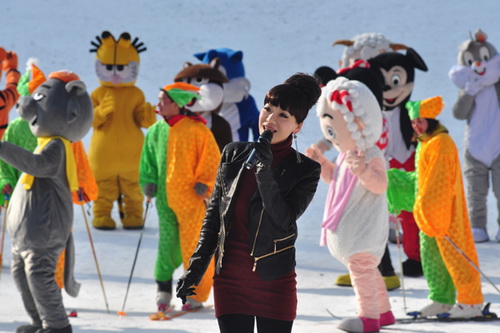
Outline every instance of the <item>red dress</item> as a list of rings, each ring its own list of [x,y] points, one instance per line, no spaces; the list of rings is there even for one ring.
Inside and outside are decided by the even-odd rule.
[[[296,275],[295,270],[275,280],[269,281],[263,281],[258,277],[258,273],[253,271],[254,260],[250,255],[251,249],[249,244],[248,223],[248,204],[254,193],[258,190],[254,170],[245,170],[237,192],[234,212],[232,218],[230,230],[225,242],[225,250],[221,269],[219,274],[214,276],[214,296],[216,317],[227,314],[242,314],[287,321],[293,321],[296,316],[297,301],[296,282]],[[288,154],[294,153],[291,147],[291,137],[282,143],[271,146],[273,153],[273,169],[281,163]]]

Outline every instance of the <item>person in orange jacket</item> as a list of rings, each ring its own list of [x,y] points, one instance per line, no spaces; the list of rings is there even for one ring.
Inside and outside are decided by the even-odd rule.
[[[210,196],[214,186],[220,158],[220,151],[213,134],[202,117],[183,107],[201,97],[196,93],[200,88],[184,82],[176,82],[162,88],[159,93],[157,106],[159,114],[163,117],[170,127],[166,144],[167,157],[166,166],[166,189],[168,206],[173,212],[178,228],[182,260],[185,270],[189,267],[191,255],[195,251],[206,210],[206,201]],[[196,295],[188,298],[187,303],[183,305],[183,309],[188,310],[201,307],[208,298],[213,282],[214,264],[210,264],[199,285],[195,287]],[[162,291],[171,291],[171,280],[168,280],[168,288]],[[163,236],[160,242],[166,242]],[[168,299],[170,301],[171,293]]]
[[[409,196],[410,206],[413,199],[413,212],[420,231],[420,247],[422,255],[422,265],[429,289],[429,299],[433,302],[420,310],[420,316],[429,317],[442,313],[448,313],[455,318],[469,318],[482,315],[482,310],[484,298],[481,289],[480,274],[467,259],[471,260],[477,268],[479,265],[467,209],[459,157],[457,148],[445,127],[435,118],[442,111],[443,105],[442,98],[439,96],[420,101],[407,102],[406,106],[419,142],[416,159],[416,187],[413,191],[414,197]],[[393,186],[390,181],[407,176],[401,170],[391,169],[389,173],[390,184],[388,194],[391,208],[403,209],[397,202],[405,195],[401,191],[402,186]],[[465,255],[464,257],[455,247],[456,245]]]

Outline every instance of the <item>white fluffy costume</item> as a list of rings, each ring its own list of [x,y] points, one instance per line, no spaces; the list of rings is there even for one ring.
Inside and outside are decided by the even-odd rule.
[[[132,42],[129,33],[122,33],[117,41],[108,31],[104,31],[101,36],[97,38],[98,43],[91,43],[95,48],[90,51],[96,53],[96,70],[101,86],[94,90],[91,95],[94,108],[93,134],[91,140],[89,151],[89,160],[98,185],[98,197],[95,201],[93,209],[94,215],[93,226],[100,229],[113,229],[117,226],[111,216],[111,211],[115,200],[123,201],[123,211],[121,215],[124,228],[129,229],[142,228],[143,197],[139,184],[139,164],[144,138],[141,128],[149,128],[156,120],[155,107],[145,101],[144,93],[135,84],[139,70],[139,53],[147,49],[136,39]]]
[[[498,213],[500,210],[500,169],[500,55],[492,44],[487,41],[487,35],[479,29],[471,38],[463,43],[459,48],[458,65],[452,67],[449,74],[452,81],[459,89],[459,96],[453,108],[453,115],[458,119],[467,120],[466,137],[466,146],[464,172],[467,180],[467,203],[475,241],[480,243],[489,239],[486,228],[487,222],[487,196],[489,189],[489,179],[491,175],[493,189],[497,202]],[[495,237],[500,242],[500,229]],[[500,215],[497,222],[500,226]]]
[[[318,105],[318,115],[324,135],[340,153],[335,163],[322,160],[322,178],[330,184],[323,224],[322,243],[327,245],[332,255],[348,267],[358,301],[358,317],[343,320],[338,327],[352,332],[367,332],[378,331],[380,327],[394,323],[394,317],[391,311],[385,284],[377,267],[384,252],[388,234],[387,222],[388,218],[386,195],[387,182],[384,155],[376,145],[382,133],[382,116],[379,104],[370,90],[359,81],[351,81],[342,76],[324,86]]]
[[[61,293],[56,283],[54,276],[59,255],[66,248],[66,260],[73,258],[73,243],[71,235],[73,220],[73,207],[71,191],[78,190],[77,174],[71,143],[80,140],[87,133],[91,126],[93,114],[91,101],[84,84],[74,73],[63,71],[50,74],[48,81],[36,89],[32,96],[22,97],[19,101],[18,112],[22,118],[29,122],[31,130],[38,139],[38,145],[34,153],[7,142],[2,142],[0,146],[0,158],[23,172],[18,184],[14,189],[7,213],[7,223],[12,242],[12,272],[13,278],[21,294],[25,308],[32,320],[32,324],[19,327],[15,332],[33,332],[43,326],[45,332],[56,332],[67,333],[72,331],[64,307]],[[67,279],[65,283],[65,289],[71,296],[77,297],[79,285]]]

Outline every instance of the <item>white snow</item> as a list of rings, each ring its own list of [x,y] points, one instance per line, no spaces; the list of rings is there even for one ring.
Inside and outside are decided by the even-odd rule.
[[[500,2],[489,0],[350,1],[265,0],[160,1],[104,0],[68,1],[62,0],[19,0],[1,3],[0,18],[3,28],[0,46],[19,53],[19,68],[23,72],[28,58],[37,57],[42,70],[47,74],[55,70],[69,69],[79,74],[91,92],[99,85],[94,70],[94,54],[89,53],[90,42],[105,29],[117,36],[126,30],[144,42],[148,50],[141,54],[141,68],[137,86],[142,89],[151,103],[155,103],[159,87],[171,82],[185,61],[198,62],[191,54],[212,48],[225,47],[243,51],[246,73],[252,84],[251,92],[260,107],[266,91],[296,72],[313,72],[319,66],[328,65],[336,69],[343,50],[340,46],[332,47],[332,42],[366,32],[381,32],[393,41],[411,46],[422,56],[430,70],[426,73],[417,71],[413,100],[442,95],[447,105],[440,118],[449,129],[462,154],[465,123],[453,118],[450,112],[458,91],[447,77],[448,70],[456,63],[458,45],[480,26],[495,46],[500,47]],[[75,300],[63,293],[66,310],[76,309],[79,317],[70,319],[74,332],[219,332],[213,310],[188,315],[169,322],[152,322],[147,317],[155,308],[155,284],[152,276],[158,236],[155,206],[151,208],[147,217],[146,227],[125,309],[127,316],[120,318],[116,312],[121,310],[140,231],[100,231],[91,229],[110,309],[107,313],[93,258],[81,208],[75,205],[74,235],[77,249],[76,277],[82,284],[80,295]],[[299,306],[293,332],[337,332],[338,319],[331,317],[325,309],[340,317],[356,316],[356,302],[352,289],[336,287],[333,283],[338,274],[347,272],[345,268],[318,245],[323,208],[327,187],[321,184],[311,205],[300,220],[297,262]],[[11,332],[29,320],[10,274],[10,243],[7,235],[4,250],[4,262],[0,283],[0,332]],[[416,310],[427,304],[427,288],[424,278],[405,278],[405,295],[401,289],[389,293],[396,317],[403,317],[406,310]],[[382,330],[388,332],[500,332],[500,322],[492,323],[456,323],[398,324]],[[477,245],[482,270],[496,284],[500,286],[499,243],[490,242]],[[319,124],[313,109],[299,137],[299,149],[303,151],[320,137]],[[498,229],[496,203],[490,192],[488,204],[489,234],[493,239]],[[500,294],[483,278],[483,291],[487,302],[493,302],[492,310],[500,312]],[[394,265],[399,272],[397,247],[391,243],[390,248]],[[90,134],[83,140],[88,148]],[[182,273],[179,269],[174,276],[175,281]],[[13,109],[11,119],[18,116]]]

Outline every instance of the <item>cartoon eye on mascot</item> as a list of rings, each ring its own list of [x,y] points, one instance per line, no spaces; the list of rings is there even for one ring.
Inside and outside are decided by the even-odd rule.
[[[43,327],[45,332],[60,332],[64,333],[72,331],[63,303],[61,293],[54,277],[59,256],[65,250],[69,270],[65,271],[65,288],[69,295],[76,297],[80,287],[72,278],[72,264],[74,260],[73,240],[71,234],[73,215],[72,191],[78,191],[78,177],[71,143],[79,141],[89,130],[92,124],[93,112],[92,104],[85,85],[75,73],[60,70],[49,75],[49,79],[35,90],[31,96],[21,97],[18,104],[18,114],[29,123],[31,131],[37,138],[38,145],[34,153],[8,142],[0,142],[0,158],[23,172],[19,181],[12,194],[7,214],[7,225],[12,241],[12,275],[21,294],[25,308],[32,321],[31,325],[24,325],[18,328],[16,332],[33,332]]]
[[[492,187],[500,212],[500,180],[496,176],[500,171],[500,56],[495,48],[488,40],[486,33],[479,28],[471,38],[460,45],[458,57],[458,65],[452,67],[449,74],[452,81],[459,89],[459,94],[453,109],[453,115],[458,119],[467,121],[464,173],[467,180],[467,203],[475,242],[484,242],[489,240],[487,229],[487,217],[486,210],[490,175],[492,180]],[[500,228],[494,238],[500,242]]]
[[[193,55],[207,65],[215,58],[220,58],[220,64],[219,69],[230,81],[223,84],[224,92],[223,103],[219,113],[230,125],[232,130],[232,139],[235,141],[249,141],[249,134],[251,131],[254,141],[259,137],[258,124],[259,111],[257,107],[254,99],[249,93],[251,85],[249,80],[245,76],[245,69],[242,61],[243,57],[243,52],[234,50],[227,48],[219,48],[215,49],[211,49],[206,52],[198,53]]]
[[[110,32],[104,31],[97,41],[91,43],[94,47],[90,52],[96,52],[95,69],[101,85],[92,92],[91,96],[94,107],[93,131],[89,151],[89,158],[98,186],[98,197],[95,201],[93,208],[94,218],[92,223],[95,228],[106,230],[115,229],[117,225],[111,216],[114,201],[118,199],[121,221],[125,229],[139,229],[143,227],[142,212],[143,197],[139,184],[139,164],[144,138],[141,128],[149,128],[156,120],[155,107],[145,101],[144,93],[135,84],[139,71],[139,53],[147,50],[137,38],[132,41],[129,33],[123,33],[116,40]]]
[[[201,98],[195,100],[184,107],[188,110],[194,112],[202,116],[206,121],[208,126],[211,130],[219,147],[221,152],[225,145],[233,141],[232,137],[231,128],[228,122],[218,114],[223,104],[224,96],[224,84],[228,82],[227,77],[219,70],[220,62],[219,58],[215,58],[208,64],[193,64],[189,62],[185,62],[182,69],[174,78],[174,82],[184,82],[200,88],[197,92]]]

